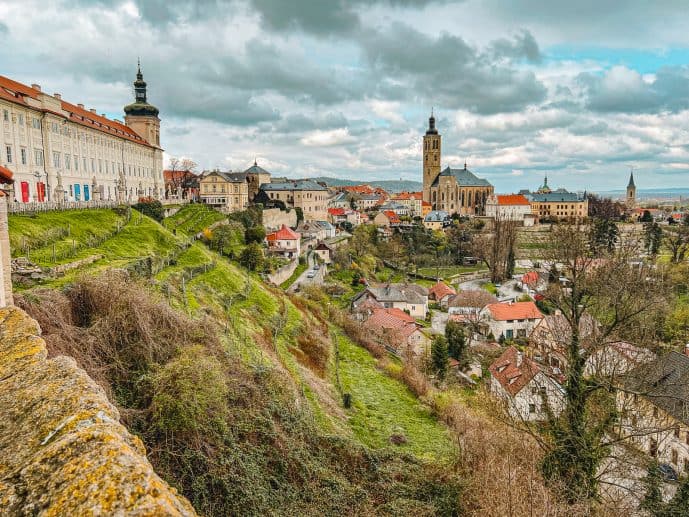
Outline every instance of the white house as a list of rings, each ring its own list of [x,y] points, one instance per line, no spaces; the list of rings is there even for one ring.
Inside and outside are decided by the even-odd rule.
[[[623,390],[619,390],[616,401],[621,416],[620,423],[620,432],[630,437],[632,444],[660,462],[671,465],[678,473],[689,473],[689,351],[685,348],[685,353],[671,352],[649,363],[632,370],[623,380]]]
[[[399,284],[386,284],[376,287],[368,287],[356,296],[352,301],[352,309],[355,310],[367,300],[373,300],[379,303],[383,308],[396,308],[409,313],[413,318],[425,319],[428,312],[428,290],[416,284],[401,283]]]
[[[514,221],[523,221],[532,213],[530,201],[524,195],[518,194],[510,195],[493,195],[488,197],[486,201],[486,216],[501,220]]]
[[[281,229],[266,236],[269,251],[282,255],[287,258],[297,258],[300,253],[300,236],[295,232],[285,225],[283,225]]]
[[[527,302],[494,303],[486,306],[481,310],[479,317],[480,321],[485,324],[496,339],[498,339],[502,336],[506,339],[521,338],[525,338],[529,336],[535,327],[544,317],[534,302]]]
[[[489,369],[491,376],[490,389],[492,394],[504,402],[508,413],[511,417],[525,421],[540,421],[547,420],[549,410],[556,416],[561,412],[564,406],[564,398],[565,392],[558,382],[546,375],[536,363],[525,356],[511,345],[503,354],[490,365]]]

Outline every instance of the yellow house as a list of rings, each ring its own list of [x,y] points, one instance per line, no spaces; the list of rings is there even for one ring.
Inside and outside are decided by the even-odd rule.
[[[238,173],[216,171],[204,172],[199,182],[200,190],[200,198],[202,202],[228,213],[240,211],[246,209],[249,203],[249,187],[246,173]]]

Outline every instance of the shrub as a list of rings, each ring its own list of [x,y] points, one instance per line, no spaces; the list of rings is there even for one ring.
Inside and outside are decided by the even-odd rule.
[[[196,345],[182,349],[179,356],[165,364],[153,375],[152,384],[153,391],[152,406],[152,426],[163,432],[178,433],[197,433],[222,428],[226,413],[228,389],[220,362],[202,347]]]
[[[141,197],[133,207],[134,209],[150,217],[159,222],[163,221],[164,215],[164,210],[161,202],[151,197]]]

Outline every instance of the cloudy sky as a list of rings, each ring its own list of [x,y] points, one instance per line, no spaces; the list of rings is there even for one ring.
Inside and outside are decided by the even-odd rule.
[[[624,188],[632,166],[639,188],[689,186],[689,11],[685,0],[370,0],[0,0],[0,74],[27,83],[37,82],[47,91],[122,119],[122,107],[130,102],[137,57],[141,59],[150,101],[161,109],[162,143],[168,155],[191,157],[203,168],[244,169],[255,160],[275,174],[295,177],[324,175],[356,179],[421,179],[421,139],[432,106],[443,138],[443,166],[464,164],[494,183],[500,193],[538,186],[547,172],[551,185],[593,190]]]

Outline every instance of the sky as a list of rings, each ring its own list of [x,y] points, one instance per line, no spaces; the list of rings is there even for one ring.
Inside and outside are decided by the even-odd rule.
[[[138,57],[148,86],[148,100],[161,110],[161,143],[167,156],[192,158],[203,169],[243,170],[256,161],[276,176],[300,177],[327,176],[363,181],[390,179],[421,180],[421,140],[432,108],[443,140],[442,166],[468,167],[494,184],[498,193],[538,188],[547,173],[550,186],[579,190],[625,189],[631,168],[638,188],[689,187],[689,11],[684,0],[379,0],[0,0],[0,74],[27,84],[39,83],[45,92],[58,92],[71,103],[83,103],[113,118],[123,119],[122,107],[131,102]]]

